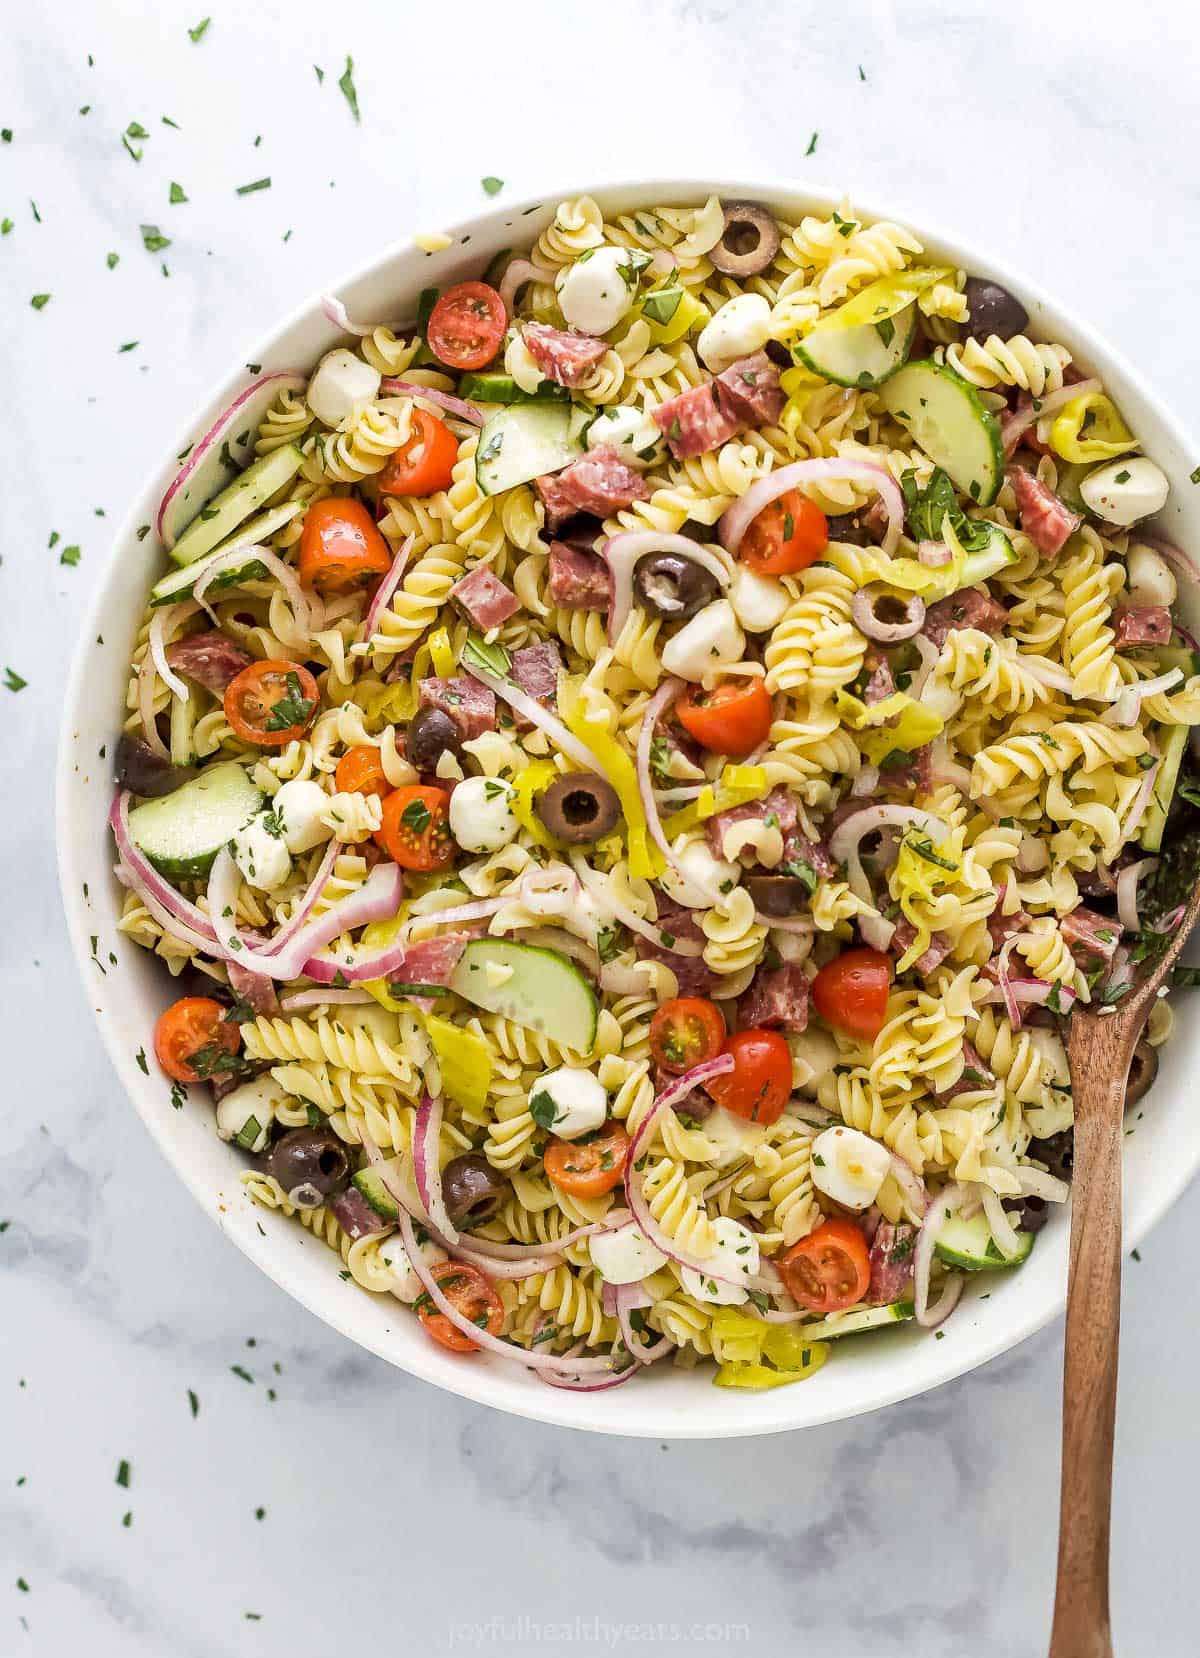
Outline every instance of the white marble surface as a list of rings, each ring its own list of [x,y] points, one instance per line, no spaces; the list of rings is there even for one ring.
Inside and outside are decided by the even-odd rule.
[[[0,937],[5,1143],[0,1175],[0,1648],[3,1657],[199,1658],[344,1652],[408,1637],[415,1652],[596,1653],[682,1645],[695,1652],[999,1658],[1043,1650],[1053,1572],[1061,1334],[1056,1328],[974,1377],[872,1418],[773,1441],[664,1445],[596,1439],[507,1419],[434,1392],[353,1349],[280,1294],[223,1240],[170,1176],[121,1094],[98,1043],[65,941],[53,866],[50,778],[65,661],[110,525],[181,415],[280,313],[396,235],[482,208],[481,175],[499,174],[513,196],[602,172],[788,173],[943,222],[1023,265],[1145,365],[1151,382],[1187,411],[1196,353],[1182,349],[1197,262],[1198,35],[1175,0],[1077,5],[866,3],[842,7],[694,0],[427,7],[373,0],[343,9],[309,0],[63,0],[5,10],[0,60],[0,213],[15,224],[0,240],[1,661],[30,680],[19,696],[0,688],[5,922]],[[1113,1575],[1120,1651],[1175,1658],[1195,1653],[1196,1287],[1192,1270],[1200,1194],[1193,1191],[1151,1238],[1128,1273]],[[355,127],[335,83],[352,52],[364,120]],[[138,235],[144,222],[172,237],[166,281]],[[137,164],[118,135],[135,119],[152,133]],[[447,46],[426,41],[430,16],[446,20]],[[186,32],[209,9],[215,21],[196,46]],[[239,198],[235,187],[269,174],[272,188]],[[167,205],[173,179],[190,200]]]

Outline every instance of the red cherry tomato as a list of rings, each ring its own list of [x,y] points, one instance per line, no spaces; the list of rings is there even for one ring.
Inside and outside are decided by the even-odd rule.
[[[856,948],[844,952],[821,969],[812,984],[812,995],[817,1011],[828,1023],[857,1036],[874,1039],[885,1023],[887,1003],[892,979],[892,963],[885,954],[866,948]]]
[[[305,514],[301,534],[298,567],[301,583],[325,595],[343,594],[374,583],[392,567],[393,555],[365,505],[354,498],[328,497],[309,506]]]
[[[449,793],[437,787],[414,785],[396,789],[385,796],[382,806],[382,824],[375,837],[377,842],[394,862],[407,869],[424,872],[439,870],[449,865],[455,855],[455,844],[448,827]]]
[[[722,1050],[733,1055],[734,1069],[707,1082],[704,1086],[717,1103],[737,1115],[763,1126],[769,1126],[779,1119],[790,1096],[792,1087],[792,1064],[790,1051],[784,1037],[775,1030],[752,1028],[733,1033],[727,1039]]]
[[[458,453],[458,442],[446,424],[427,411],[414,407],[412,414],[412,426],[408,442],[395,452],[378,477],[379,494],[405,497],[426,496],[449,487]]]
[[[338,762],[335,773],[335,785],[338,792],[358,793],[383,797],[391,790],[380,756],[380,749],[372,745],[355,745],[346,751]]]
[[[507,326],[507,315],[503,301],[496,290],[483,282],[473,281],[456,284],[438,299],[430,316],[427,328],[427,341],[430,349],[441,362],[454,369],[475,371],[484,368],[497,354]]]
[[[755,573],[766,577],[796,573],[810,566],[828,546],[828,524],[825,516],[814,503],[794,490],[790,490],[768,505],[751,521],[740,544],[738,557]]]
[[[863,1231],[850,1220],[838,1217],[825,1222],[779,1257],[777,1264],[788,1292],[799,1305],[813,1312],[828,1314],[843,1310],[862,1300],[870,1284],[869,1251]]]
[[[592,1134],[575,1142],[553,1138],[546,1147],[543,1159],[546,1175],[552,1183],[567,1194],[579,1198],[598,1198],[613,1189],[623,1178],[630,1142],[627,1132],[618,1121],[610,1119]]]
[[[177,1001],[161,1015],[156,1025],[154,1043],[156,1056],[161,1067],[173,1080],[189,1083],[220,1074],[228,1068],[220,1062],[224,1056],[236,1054],[241,1046],[239,1024],[225,1020],[227,1009],[214,999],[206,997],[186,997]]]
[[[772,721],[771,699],[761,678],[745,680],[726,680],[709,693],[691,686],[675,707],[680,723],[705,748],[713,752],[739,757],[747,755],[767,739]]]
[[[504,1310],[498,1294],[484,1273],[471,1264],[456,1260],[445,1260],[432,1267],[432,1273],[442,1294],[460,1314],[493,1336],[498,1336],[503,1326]],[[426,1291],[416,1302],[419,1318],[427,1334],[440,1345],[456,1353],[468,1353],[480,1351],[478,1344],[472,1341],[439,1310]]]
[[[282,748],[289,742],[302,736],[312,722],[320,694],[314,676],[302,665],[290,661],[269,659],[256,662],[240,671],[225,689],[223,700],[225,717],[238,737],[261,748]]]
[[[724,1020],[715,1003],[699,997],[682,997],[667,1001],[658,1008],[650,1024],[649,1037],[651,1052],[656,1063],[662,1070],[678,1075],[719,1054],[725,1041],[726,1031]]]

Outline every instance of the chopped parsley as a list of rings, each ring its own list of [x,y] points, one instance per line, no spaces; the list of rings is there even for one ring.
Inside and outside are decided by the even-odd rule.
[[[356,88],[353,77],[353,59],[348,54],[345,61],[345,69],[337,84],[342,92],[355,122],[359,123],[361,119]]]
[[[551,1131],[558,1116],[558,1107],[549,1092],[543,1089],[538,1091],[531,1096],[529,1102],[530,1115],[538,1126]]]
[[[819,135],[818,131],[813,131],[810,138],[808,146],[805,153],[806,158],[811,156],[816,152]]]
[[[186,203],[189,199],[181,184],[175,181],[171,181],[169,191],[169,200],[170,204],[175,204]]]
[[[190,1413],[194,1420],[198,1415],[200,1406],[198,1396],[193,1389],[187,1389],[187,1395]]]
[[[290,672],[285,676],[289,694],[275,703],[270,710],[265,726],[266,731],[284,731],[296,725],[306,725],[315,705],[314,699],[304,697],[300,681],[296,672]]]
[[[30,303],[33,309],[40,311],[48,304],[52,296],[50,293],[40,293],[32,296]]]
[[[415,797],[404,809],[401,814],[401,821],[416,835],[424,834],[432,822],[432,814],[425,801]]]
[[[116,1476],[116,1484],[124,1488],[129,1488],[131,1479],[131,1466],[128,1460],[122,1459],[119,1464]]]
[[[243,196],[271,187],[271,178],[268,176],[236,188],[236,195]]]
[[[199,43],[210,26],[212,20],[211,17],[207,17],[195,26],[188,29],[188,33],[190,40],[194,43]]]
[[[6,667],[4,675],[4,683],[7,689],[12,692],[18,692],[27,686],[28,681],[17,673],[10,667]]]
[[[504,181],[493,176],[482,178],[481,183],[482,187],[486,194],[490,196],[495,196],[503,189]]]

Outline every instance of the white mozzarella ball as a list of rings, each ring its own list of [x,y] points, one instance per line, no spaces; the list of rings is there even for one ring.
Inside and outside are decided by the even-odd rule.
[[[719,599],[704,608],[688,621],[662,648],[661,659],[665,672],[698,684],[721,667],[741,660],[745,647],[745,638],[731,604],[725,599]]]
[[[449,809],[449,825],[454,838],[463,849],[472,852],[489,852],[498,850],[510,844],[519,831],[519,823],[512,810],[514,791],[511,785],[503,779],[472,776],[456,786],[451,795]]]
[[[266,814],[260,813],[233,836],[233,858],[240,872],[249,885],[263,891],[272,891],[283,885],[291,874],[292,865],[288,849],[281,835],[272,832],[267,826]]]
[[[636,274],[629,250],[602,244],[563,268],[556,279],[559,306],[568,325],[584,333],[594,336],[606,334],[627,314],[633,303],[636,284]]]
[[[863,1210],[874,1202],[890,1169],[890,1154],[886,1147],[858,1130],[838,1125],[825,1130],[813,1140],[811,1152],[813,1186],[847,1208]]]
[[[1115,460],[1088,474],[1079,487],[1079,495],[1091,511],[1108,522],[1124,528],[1160,511],[1165,504],[1169,493],[1169,480],[1157,464],[1143,456]]]
[[[333,829],[322,820],[330,805],[330,796],[313,780],[295,779],[283,784],[272,800],[270,810],[274,812],[281,827],[283,840],[291,853],[298,854],[311,850],[331,838]]]
[[[287,1097],[286,1091],[268,1075],[245,1083],[228,1093],[216,1106],[215,1117],[218,1136],[225,1141],[235,1140],[252,1154],[266,1150],[270,1129],[280,1105]]]
[[[671,867],[666,868],[660,878],[660,885],[674,901],[689,908],[710,908],[713,902],[713,895],[730,891],[740,878],[739,866],[715,857],[704,839],[695,839],[675,853],[680,875]]]
[[[607,1115],[607,1092],[592,1071],[581,1068],[565,1066],[541,1075],[530,1091],[530,1107],[536,1121],[560,1138],[573,1139],[602,1127]]]
[[[382,382],[379,371],[347,349],[339,348],[328,353],[322,358],[308,385],[306,397],[310,410],[327,426],[336,427],[364,403],[372,401],[378,394]]]
[[[697,345],[698,354],[707,367],[716,374],[740,359],[761,350],[769,338],[770,322],[770,305],[766,299],[756,294],[743,294],[729,300],[721,306],[701,332]]]
[[[725,1281],[729,1276],[752,1277],[758,1273],[760,1262],[760,1248],[756,1235],[741,1223],[723,1215],[712,1223],[717,1239],[717,1249],[712,1258],[712,1268],[725,1276],[721,1280],[687,1267],[680,1267],[680,1278],[684,1288],[695,1298],[716,1305],[739,1305],[747,1302],[749,1291],[738,1284]]]
[[[389,1291],[399,1299],[410,1304],[416,1301],[424,1291],[424,1287],[413,1265],[399,1233],[391,1233],[378,1244],[378,1258],[389,1272]],[[445,1251],[430,1241],[420,1246],[423,1261],[431,1267],[448,1258]]]
[[[662,433],[648,415],[628,405],[621,405],[600,413],[588,427],[586,442],[589,450],[604,446],[613,446],[628,465],[636,469],[642,469],[649,465],[661,451]]]
[[[728,597],[739,623],[749,633],[760,633],[769,631],[781,620],[790,602],[788,594],[782,583],[774,578],[757,574],[740,562],[735,568],[728,592]]]
[[[1177,582],[1170,565],[1155,549],[1142,544],[1134,544],[1129,550],[1126,561],[1129,601],[1136,606],[1162,606],[1169,610],[1177,598]]]
[[[592,1236],[588,1246],[593,1264],[606,1282],[617,1285],[639,1282],[666,1264],[667,1257],[656,1248],[633,1223],[613,1231]]]

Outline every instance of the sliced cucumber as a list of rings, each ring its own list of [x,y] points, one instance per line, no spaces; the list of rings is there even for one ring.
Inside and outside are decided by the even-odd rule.
[[[494,495],[543,475],[560,470],[583,452],[582,434],[593,413],[570,405],[524,403],[500,410],[487,421],[480,434],[476,460],[477,484],[484,495]]]
[[[1027,1259],[1033,1248],[1033,1233],[1017,1232],[1021,1246],[1019,1254],[1011,1259],[1003,1255],[995,1241],[985,1215],[979,1212],[968,1220],[954,1214],[943,1225],[935,1246],[935,1253],[943,1262],[967,1271],[988,1270],[1019,1265]]]
[[[841,1314],[835,1314],[816,1324],[803,1326],[803,1335],[806,1341],[823,1341],[849,1335],[864,1333],[912,1319],[915,1306],[910,1302],[897,1302],[883,1306],[865,1308]]]
[[[873,387],[883,384],[904,364],[911,350],[916,329],[917,308],[914,302],[894,316],[856,327],[818,327],[793,345],[792,351],[797,360],[827,380],[846,387]]]
[[[190,564],[229,539],[244,521],[259,511],[274,494],[291,480],[299,470],[303,459],[299,448],[293,444],[286,444],[253,462],[231,484],[200,510],[171,550],[171,556],[178,565]]]
[[[385,1181],[382,1171],[386,1169],[391,1173],[399,1175],[404,1160],[403,1156],[395,1156],[378,1165],[363,1168],[353,1176],[352,1183],[376,1213],[383,1219],[395,1222],[399,1217],[398,1205]]]
[[[1091,511],[1079,492],[1079,485],[1095,467],[1095,463],[1071,463],[1059,460],[1056,455],[1057,472],[1055,492],[1063,503],[1071,510],[1086,517]]]
[[[190,596],[205,570],[218,559],[242,546],[251,547],[263,543],[279,529],[306,510],[305,502],[287,501],[268,509],[249,521],[211,552],[178,570],[171,571],[154,586],[151,592],[151,607],[177,602]],[[232,566],[216,575],[206,592],[211,594],[247,581],[261,579],[268,574],[265,564],[250,557],[245,564]]]
[[[176,879],[200,877],[208,872],[219,850],[257,813],[264,798],[242,765],[232,760],[210,766],[169,795],[145,801],[129,813],[129,829],[133,840],[160,873]]]
[[[450,987],[466,1000],[549,1037],[552,1041],[579,1054],[588,1054],[594,1042],[598,1008],[595,993],[579,969],[566,958],[549,949],[491,938],[475,940],[467,945],[452,978]],[[511,970],[506,976],[487,973],[488,966]],[[490,978],[503,976],[503,983],[493,984]]]
[[[1153,662],[1155,675],[1167,673],[1178,667],[1185,680],[1200,674],[1200,654],[1184,646],[1144,646],[1126,653],[1141,663],[1148,661]]]
[[[996,498],[1004,478],[1005,457],[999,422],[984,404],[976,389],[946,366],[927,359],[905,365],[887,381],[879,396],[887,410],[909,430],[919,446],[943,469],[957,488],[980,506],[990,505]]]
[[[960,588],[977,586],[1017,561],[1018,553],[1006,531],[998,525],[987,523],[988,540],[985,546],[967,553],[964,561]]]
[[[1153,788],[1153,793],[1140,836],[1140,845],[1146,852],[1157,852],[1161,850],[1164,831],[1177,784],[1181,765],[1188,748],[1189,728],[1182,725],[1163,727],[1164,735],[1161,740],[1162,756]]]
[[[509,375],[499,372],[483,372],[464,375],[459,385],[459,395],[469,401],[510,405],[534,402],[569,402],[569,391],[550,380],[541,381],[534,393],[526,393]]]

